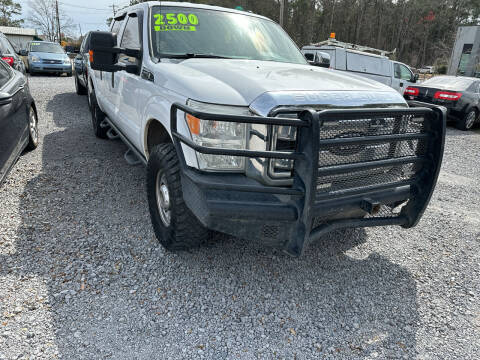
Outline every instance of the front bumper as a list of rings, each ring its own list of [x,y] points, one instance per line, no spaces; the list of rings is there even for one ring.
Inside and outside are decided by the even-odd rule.
[[[62,72],[71,73],[72,71],[72,65],[70,64],[55,64],[33,63],[29,63],[29,71],[31,71],[39,73],[41,72],[46,73],[55,73]]]
[[[207,228],[242,238],[258,238],[263,242],[281,248],[291,255],[300,255],[307,244],[319,238],[326,233],[340,228],[397,225],[408,228],[417,224],[429,201],[436,183],[442,160],[445,136],[445,109],[422,103],[410,102],[410,109],[360,109],[312,111],[307,109],[300,114],[300,119],[222,115],[199,112],[178,102],[171,107],[171,127],[176,149],[179,156],[184,200],[191,211]],[[200,119],[261,124],[295,126],[298,134],[296,152],[239,150],[206,148],[198,145],[177,132],[177,110],[189,113]],[[202,172],[187,166],[182,149],[182,143],[201,153],[253,157],[262,159],[275,158],[294,158],[293,185],[289,187],[267,186],[243,175],[212,173]],[[325,149],[336,149],[336,154],[340,151],[350,151],[368,144],[379,144],[388,148],[383,158],[365,159],[352,163],[331,164],[325,165]],[[334,123],[362,121],[373,121],[377,124],[381,120],[393,124],[390,132],[371,134],[355,134],[350,137],[328,137],[328,128]],[[397,149],[405,145],[411,153],[405,154]]]

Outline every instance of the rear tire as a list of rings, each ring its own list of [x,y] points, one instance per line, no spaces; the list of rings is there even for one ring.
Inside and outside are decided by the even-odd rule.
[[[186,205],[183,199],[182,185],[181,185],[179,161],[173,144],[170,143],[157,145],[153,148],[147,166],[147,192],[150,214],[152,223],[156,237],[164,248],[170,251],[180,251],[195,248],[206,242],[209,232],[199,221]]]
[[[75,76],[75,84],[76,94],[81,95],[85,95],[87,94],[87,90],[85,86],[82,85],[79,81],[77,76]]]
[[[39,139],[38,126],[38,120],[37,115],[33,107],[30,107],[28,116],[29,126],[29,142],[26,148],[27,152],[33,150],[37,148]]]
[[[463,118],[456,123],[456,127],[461,130],[466,131],[471,130],[474,125],[476,122],[478,115],[475,109],[470,109],[463,117]]]
[[[105,114],[101,110],[97,103],[95,91],[94,89],[89,89],[90,91],[88,95],[89,97],[90,107],[92,119],[92,124],[94,132],[96,137],[103,139],[107,139],[107,134],[108,128],[102,128],[100,125],[105,118]]]

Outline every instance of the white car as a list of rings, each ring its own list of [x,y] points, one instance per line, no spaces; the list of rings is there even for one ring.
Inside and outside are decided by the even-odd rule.
[[[162,1],[142,3],[125,9],[115,17],[110,32],[91,32],[88,89],[94,132],[99,137],[120,138],[130,147],[125,158],[132,164],[136,158],[146,165],[148,203],[155,233],[162,245],[169,250],[180,250],[198,246],[205,240],[209,229],[244,238],[254,238],[281,248],[289,254],[299,255],[307,244],[333,229],[386,225],[414,226],[424,211],[433,190],[440,166],[444,137],[444,114],[434,106],[410,108],[401,95],[389,87],[367,79],[350,77],[346,73],[310,66],[298,48],[279,25],[265,17],[237,10],[203,5]]]

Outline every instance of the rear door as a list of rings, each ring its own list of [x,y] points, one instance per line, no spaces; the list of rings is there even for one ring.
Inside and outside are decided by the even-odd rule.
[[[28,117],[26,99],[27,99],[25,86],[26,84],[26,78],[19,72],[14,71],[4,62],[0,60],[0,183],[28,141]]]

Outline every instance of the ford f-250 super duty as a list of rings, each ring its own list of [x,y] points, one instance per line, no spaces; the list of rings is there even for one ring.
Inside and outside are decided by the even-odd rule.
[[[87,87],[95,134],[99,137],[120,137],[130,148],[125,157],[132,163],[136,157],[146,165],[148,204],[155,233],[163,246],[171,250],[191,248],[205,240],[209,229],[244,238],[255,238],[278,247],[293,255],[300,255],[306,245],[329,231],[340,228],[397,225],[407,228],[416,224],[427,206],[436,182],[442,158],[445,133],[445,112],[430,104],[408,103],[395,90],[376,82],[333,70],[310,66],[297,47],[280,26],[265,17],[242,11],[196,4],[165,2],[148,2],[132,6],[116,14],[110,32],[92,32],[90,36],[89,66]]]

